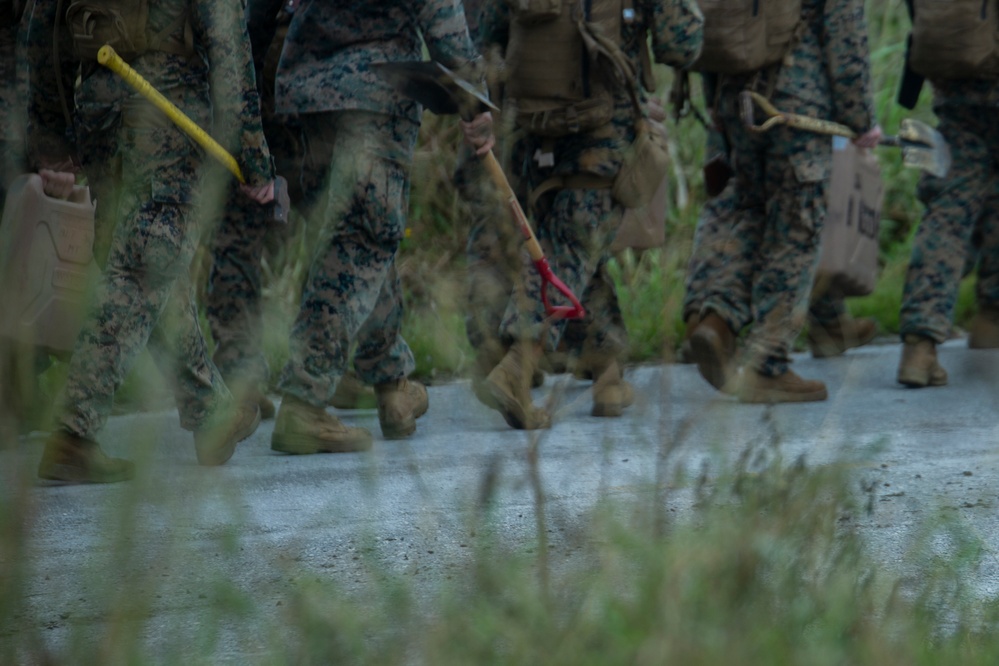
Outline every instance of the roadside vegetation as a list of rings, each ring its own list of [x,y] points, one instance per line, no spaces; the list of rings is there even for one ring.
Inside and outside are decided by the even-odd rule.
[[[429,594],[416,592],[404,574],[371,566],[361,584],[349,590],[294,559],[283,561],[280,601],[265,607],[255,590],[239,590],[222,578],[204,587],[195,605],[199,620],[166,627],[167,636],[151,636],[150,618],[160,583],[153,569],[118,585],[130,556],[139,552],[144,527],[139,514],[163,507],[155,485],[130,484],[107,511],[108,540],[82,569],[96,581],[111,581],[98,603],[100,617],[62,617],[55,608],[40,617],[32,599],[34,578],[47,575],[32,566],[31,524],[39,518],[32,468],[0,467],[0,664],[210,664],[224,636],[246,645],[249,664],[779,664],[900,666],[959,663],[971,666],[999,664],[999,645],[994,632],[999,610],[968,590],[986,551],[978,539],[945,514],[922,528],[927,537],[905,553],[899,570],[920,572],[910,577],[885,573],[857,530],[873,510],[873,486],[863,480],[863,464],[812,467],[804,460],[784,460],[777,437],[764,444],[731,443],[742,454],[730,461],[718,460],[701,476],[671,472],[627,501],[605,500],[580,522],[572,556],[559,559],[548,534],[544,486],[534,488],[537,532],[532,543],[510,547],[492,510],[488,491],[469,512],[469,532],[479,535],[447,583]],[[463,256],[466,227],[450,177],[460,133],[452,120],[427,116],[417,159],[410,228],[398,262],[407,295],[406,337],[417,356],[418,376],[432,382],[467,375],[472,358],[463,327]],[[666,247],[640,255],[622,254],[612,268],[632,344],[632,362],[670,360],[684,333],[680,312],[684,274],[702,194],[703,128],[690,118],[670,127],[676,155]],[[855,316],[876,316],[886,336],[897,332],[899,304],[912,235],[922,210],[914,195],[917,174],[903,168],[896,152],[879,151],[887,191],[881,230],[883,277],[874,295],[848,302]],[[268,252],[265,270],[266,348],[275,375],[287,356],[287,334],[309,264],[307,231],[298,225]],[[878,112],[886,133],[895,133],[905,113],[894,104],[908,24],[902,0],[867,1]],[[129,408],[161,405],[166,392],[150,362],[143,360],[120,399]],[[141,556],[183,572],[200,554],[182,553],[179,542]],[[972,283],[964,284],[956,322],[959,327],[973,313]],[[43,375],[43,390],[54,394],[64,367],[58,362]],[[240,550],[240,534],[219,536],[222,558]],[[932,123],[928,88],[913,116]],[[60,617],[59,646],[53,647],[45,617]],[[653,442],[675,470],[678,453],[666,442]],[[528,448],[544,457],[543,440],[529,440]]]

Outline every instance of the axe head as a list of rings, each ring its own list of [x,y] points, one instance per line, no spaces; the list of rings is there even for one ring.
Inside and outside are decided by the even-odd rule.
[[[422,62],[400,62],[372,64],[370,69],[403,94],[437,115],[447,115],[458,114],[465,119],[469,119],[482,112],[489,110],[498,111],[498,107],[491,103],[486,95],[469,82],[459,77],[445,66],[431,60]]]
[[[905,165],[921,169],[939,178],[946,176],[952,164],[952,159],[948,143],[937,130],[918,120],[908,118],[901,121],[899,136]]]

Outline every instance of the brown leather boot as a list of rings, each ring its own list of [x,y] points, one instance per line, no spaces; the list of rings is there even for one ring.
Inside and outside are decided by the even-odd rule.
[[[942,386],[947,384],[948,377],[946,371],[938,362],[935,342],[928,338],[917,335],[905,335],[903,341],[903,348],[897,378],[898,382],[909,387],[918,388],[929,386]]]
[[[972,349],[994,349],[999,348],[999,307],[982,306],[971,322],[969,329],[968,347]]]
[[[232,457],[237,444],[253,434],[259,425],[261,418],[257,404],[250,402],[235,403],[233,408],[218,416],[210,423],[194,432],[196,453],[199,464],[207,466],[215,466],[223,464]]]
[[[676,361],[681,364],[692,364],[696,362],[693,355],[690,340],[694,331],[700,323],[700,317],[698,313],[692,313],[685,320],[685,333],[684,338],[677,352]]]
[[[416,429],[416,419],[425,414],[428,408],[428,395],[425,386],[418,382],[402,378],[375,387],[379,421],[383,436],[387,439],[400,439],[410,436]]]
[[[623,380],[623,373],[617,361],[613,360],[598,367],[605,368],[598,376],[593,386],[593,402],[591,415],[597,417],[618,417],[622,415],[624,409],[634,403],[634,391],[630,384]]]
[[[738,399],[745,403],[785,403],[823,401],[827,399],[827,390],[825,384],[821,381],[804,379],[791,370],[775,377],[766,376],[748,367],[743,370],[742,377],[737,390]]]
[[[366,385],[353,370],[345,373],[337,384],[334,394],[329,404],[333,407],[339,409],[370,409],[376,407],[376,399],[373,387]]]
[[[692,355],[702,377],[718,390],[723,390],[733,374],[736,348],[736,336],[725,321],[714,312],[709,312],[698,324],[690,338]]]
[[[810,318],[808,333],[808,344],[813,358],[825,358],[840,355],[849,349],[866,345],[876,337],[878,329],[876,321],[872,318],[864,318],[856,319],[846,316],[836,322],[824,324]]]
[[[42,479],[72,483],[112,483],[124,481],[132,478],[134,474],[134,465],[131,461],[109,457],[103,452],[95,441],[79,437],[62,430],[57,430],[51,434],[47,441],[37,472],[38,477]]]
[[[489,405],[500,412],[511,427],[526,430],[550,428],[550,417],[545,411],[534,406],[530,392],[530,381],[541,354],[540,344],[529,342],[520,342],[513,345],[501,361],[489,374],[484,381],[484,387],[488,393],[490,400]]]
[[[316,407],[287,394],[283,399],[278,412],[271,442],[272,451],[294,454],[311,454],[323,452],[333,453],[363,451],[371,449],[373,438],[369,431],[362,428],[347,426],[334,416],[327,413],[323,407]]]

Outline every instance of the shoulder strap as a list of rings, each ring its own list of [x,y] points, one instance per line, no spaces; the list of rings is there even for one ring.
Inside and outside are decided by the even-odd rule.
[[[155,50],[185,57],[189,57],[194,53],[193,34],[193,29],[189,20],[189,6],[169,24],[149,40],[149,50]],[[175,42],[170,38],[183,26],[183,42]]]
[[[900,106],[911,110],[916,107],[925,78],[913,71],[910,65],[910,56],[912,48],[912,35],[910,34],[907,39],[903,73],[897,100]],[[915,15],[914,0],[906,0],[910,18],[914,23]]]

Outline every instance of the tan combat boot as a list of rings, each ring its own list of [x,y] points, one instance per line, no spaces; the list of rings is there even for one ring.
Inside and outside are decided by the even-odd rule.
[[[489,340],[476,350],[476,354],[472,368],[471,381],[473,392],[478,400],[485,405],[495,409],[494,402],[486,386],[485,381],[490,372],[501,362],[506,353],[504,346],[498,340]]]
[[[372,445],[372,434],[364,428],[347,426],[334,416],[327,413],[323,407],[316,407],[287,394],[282,401],[277,417],[271,441],[271,450],[293,454],[310,454],[324,452],[333,453],[363,451],[370,449]]]
[[[935,342],[928,338],[916,335],[905,335],[901,359],[898,370],[897,381],[901,384],[914,388],[919,388],[929,386],[942,386],[947,384],[947,372],[938,362]]]
[[[428,408],[428,397],[426,387],[418,382],[402,378],[375,387],[379,421],[383,436],[387,439],[399,439],[407,437],[416,431],[416,419],[425,414]]]
[[[483,383],[490,399],[489,405],[500,412],[511,427],[524,430],[543,429],[550,427],[550,417],[545,411],[534,406],[530,392],[531,379],[541,354],[541,346],[537,343],[524,341],[514,344],[501,361],[489,374]]]
[[[595,369],[604,368],[597,377],[593,386],[593,402],[591,415],[597,417],[618,417],[622,415],[624,409],[634,403],[634,391],[631,385],[623,379],[623,372],[618,362],[612,359],[609,363],[605,362],[594,366]]]
[[[134,474],[134,465],[131,461],[109,457],[103,452],[95,441],[75,436],[62,430],[57,430],[51,434],[47,441],[37,472],[38,477],[42,479],[72,483],[112,483],[124,481],[132,478]]]
[[[810,318],[807,338],[809,347],[813,358],[825,358],[840,355],[849,349],[866,345],[876,337],[878,329],[876,321],[872,318],[864,318],[856,319],[846,316],[836,322],[826,325]]]
[[[690,338],[691,350],[695,362],[702,377],[718,390],[724,390],[734,371],[734,361],[736,350],[736,335],[722,318],[714,312],[709,312],[698,324]]]
[[[974,317],[969,328],[970,332],[968,342],[969,349],[994,349],[999,348],[999,307],[982,306]]]
[[[816,380],[806,380],[791,370],[774,377],[767,376],[747,367],[743,371],[736,393],[741,403],[764,403],[768,404],[823,401],[827,399],[827,389],[823,382]]]
[[[329,404],[333,407],[339,409],[370,409],[376,407],[376,399],[374,389],[363,382],[355,372],[351,370],[344,374],[336,386],[334,394]]]
[[[238,443],[247,438],[255,432],[261,420],[260,411],[255,402],[241,402],[235,404],[233,408],[214,418],[213,422],[195,431],[194,436],[196,453],[199,464],[207,466],[215,466],[223,464],[231,458]]]

